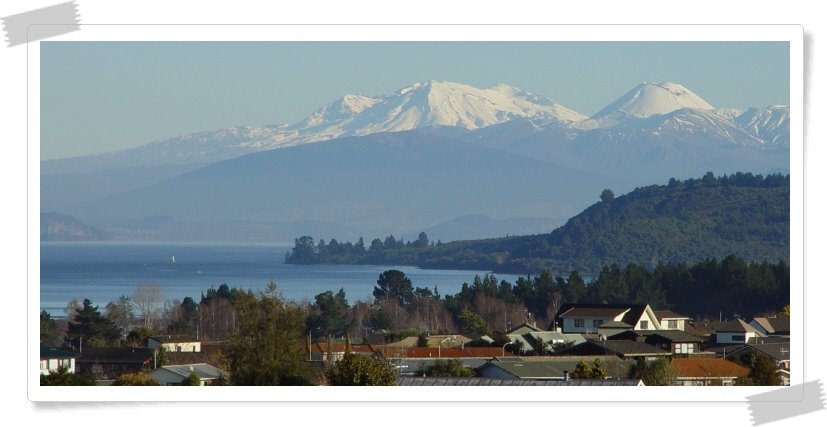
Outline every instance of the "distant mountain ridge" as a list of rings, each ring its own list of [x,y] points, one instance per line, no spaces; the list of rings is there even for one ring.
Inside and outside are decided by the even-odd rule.
[[[590,118],[547,98],[502,83],[482,89],[459,83],[429,81],[410,85],[385,96],[346,95],[293,124],[263,127],[242,127],[194,133],[114,153],[41,162],[41,207],[43,211],[61,212],[126,239],[199,240],[211,238],[264,241],[321,232],[347,236],[432,230],[435,239],[450,240],[544,231],[558,225],[590,204],[603,187],[622,193],[674,177],[682,179],[712,172],[718,175],[747,171],[758,174],[790,172],[789,106],[774,106],[741,111],[713,106],[678,83],[642,83]]]
[[[200,164],[207,164],[255,152],[329,140],[349,136],[360,136],[374,133],[445,127],[473,131],[515,120],[531,120],[540,131],[550,129],[562,130],[574,135],[597,128],[608,129],[618,125],[647,125],[639,120],[672,113],[677,110],[693,110],[700,113],[716,111],[712,106],[688,89],[677,83],[643,83],[622,96],[591,117],[586,116],[568,108],[551,99],[502,83],[483,89],[459,83],[432,81],[412,84],[386,96],[347,95],[322,107],[297,123],[258,127],[239,127],[187,134],[123,151],[42,162],[42,174],[57,174],[123,167]],[[761,146],[790,143],[781,134],[789,125],[789,106],[773,106],[766,108],[753,108],[736,117],[731,114],[720,114],[720,119],[756,138],[750,144]],[[723,142],[739,143],[724,136]]]

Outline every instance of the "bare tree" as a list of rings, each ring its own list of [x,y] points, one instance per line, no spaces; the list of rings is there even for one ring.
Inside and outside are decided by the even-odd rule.
[[[158,317],[162,300],[162,291],[159,285],[155,283],[144,283],[136,287],[132,299],[140,314],[143,320],[143,326],[148,329],[152,329],[154,322]]]
[[[111,320],[126,333],[127,333],[133,329],[135,322],[135,316],[133,310],[133,305],[131,299],[125,295],[121,295],[119,298],[107,304],[104,315]]]
[[[64,309],[64,313],[69,321],[74,321],[77,314],[77,310],[82,308],[82,304],[76,299],[74,298],[69,301]]]

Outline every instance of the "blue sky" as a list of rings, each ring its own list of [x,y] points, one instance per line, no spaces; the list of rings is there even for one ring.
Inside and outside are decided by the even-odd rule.
[[[346,94],[385,95],[420,80],[447,80],[483,87],[503,82],[551,98],[580,113],[591,115],[643,81],[680,83],[716,107],[747,108],[789,103],[789,47],[787,42],[42,42],[41,47],[41,160],[120,150],[169,138],[185,133],[244,125],[255,126],[296,122],[323,105]]]

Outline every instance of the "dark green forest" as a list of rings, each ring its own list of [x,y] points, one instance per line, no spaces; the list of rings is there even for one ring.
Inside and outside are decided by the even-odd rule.
[[[295,240],[295,246],[286,256],[286,262],[298,264],[332,263],[413,265],[426,268],[477,269],[506,273],[535,274],[547,269],[554,271],[579,271],[588,276],[596,275],[604,265],[634,263],[653,268],[660,262],[697,262],[711,258],[723,258],[732,254],[751,262],[789,260],[790,216],[790,176],[774,174],[765,176],[742,173],[717,177],[708,172],[703,178],[682,180],[671,179],[667,185],[654,185],[640,188],[616,198],[609,189],[602,192],[600,200],[551,233],[443,243],[430,241],[423,232],[417,240],[406,242],[393,236],[372,240],[368,246],[361,237],[356,243],[319,240],[317,244],[311,236],[303,236]]]

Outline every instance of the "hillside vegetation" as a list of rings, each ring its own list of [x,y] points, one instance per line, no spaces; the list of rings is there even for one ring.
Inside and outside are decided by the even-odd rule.
[[[357,244],[319,241],[317,246],[309,235],[296,240],[296,246],[287,256],[287,263],[337,263],[414,265],[427,268],[483,269],[500,272],[535,273],[548,269],[555,271],[577,271],[594,276],[605,265],[635,263],[653,268],[659,262],[694,262],[710,258],[722,258],[733,254],[748,261],[789,261],[790,203],[789,175],[755,175],[746,172],[717,177],[710,173],[699,179],[670,180],[668,184],[643,187],[617,198],[609,191],[604,191],[599,202],[572,218],[563,226],[547,234],[442,243],[429,242],[423,232],[416,241],[404,242],[389,236],[382,240],[374,239],[367,249],[361,238]]]

